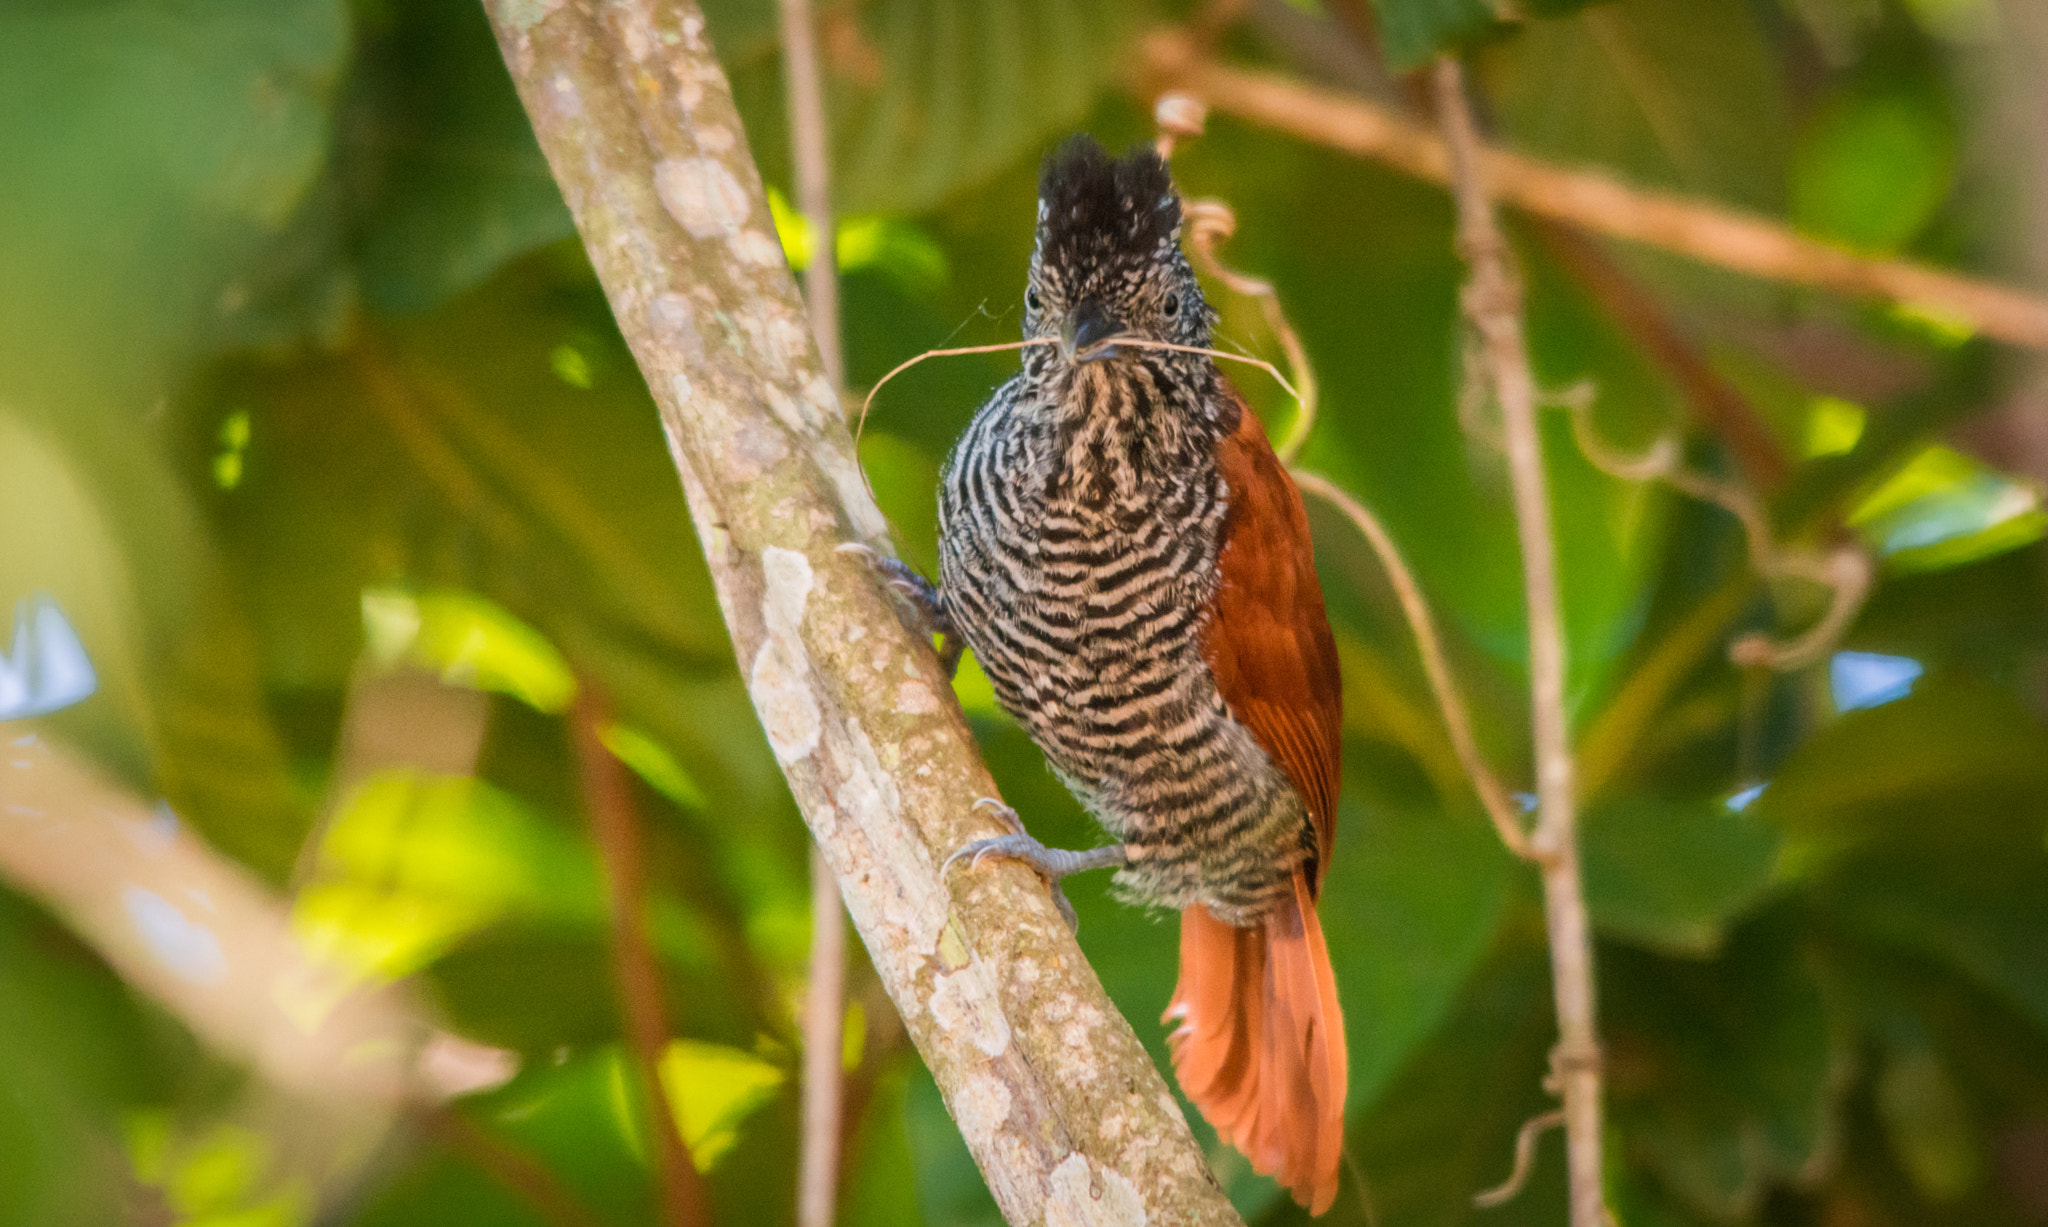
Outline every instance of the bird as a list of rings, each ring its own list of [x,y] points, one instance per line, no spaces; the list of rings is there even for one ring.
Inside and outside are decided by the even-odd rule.
[[[1011,832],[965,845],[948,861],[1018,858],[1045,875],[1072,924],[1059,879],[1082,870],[1115,866],[1117,893],[1128,902],[1181,912],[1179,978],[1164,1017],[1176,1080],[1219,1135],[1317,1215],[1329,1208],[1338,1186],[1347,1063],[1342,1017],[1316,903],[1332,854],[1340,768],[1341,683],[1301,497],[1245,402],[1205,353],[1216,318],[1180,245],[1182,204],[1163,158],[1144,145],[1116,158],[1084,134],[1066,141],[1044,161],[1024,308],[1021,370],[980,406],[941,471],[938,584],[894,562],[892,585],[909,596],[956,661],[960,644],[973,651],[996,696],[1114,843],[1080,851],[1047,848],[1026,832],[1013,810],[989,801]]]

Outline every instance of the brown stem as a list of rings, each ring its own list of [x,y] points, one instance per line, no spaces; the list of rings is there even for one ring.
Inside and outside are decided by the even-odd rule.
[[[554,1172],[528,1152],[498,1134],[477,1124],[457,1109],[441,1105],[422,1106],[414,1115],[424,1130],[441,1143],[526,1202],[550,1227],[600,1227],[600,1220]]]
[[[1565,701],[1566,664],[1552,525],[1541,447],[1536,390],[1524,339],[1521,286],[1494,211],[1460,67],[1454,59],[1439,60],[1434,77],[1439,117],[1450,153],[1461,252],[1470,267],[1462,302],[1500,411],[1523,566],[1529,632],[1532,718],[1539,810],[1532,845],[1542,870],[1560,1040],[1553,1054],[1554,1077],[1566,1117],[1571,1227],[1604,1227],[1605,1211],[1602,1188],[1600,1050],[1597,1037],[1591,935],[1581,882],[1576,841],[1574,769]]]
[[[2048,349],[2048,300],[2012,288],[1907,261],[1860,256],[1800,234],[1771,219],[1695,199],[1634,187],[1602,172],[1568,169],[1506,150],[1476,147],[1473,155],[1505,204],[1579,228],[1663,249],[1762,279],[1812,286],[1845,295],[1933,309],[1967,322],[1972,328],[2013,345]],[[1162,30],[1144,41],[1140,86],[1148,97],[1168,88],[1192,94],[1216,110],[1352,154],[1381,161],[1414,176],[1447,186],[1453,179],[1451,160],[1443,141],[1429,129],[1356,96],[1301,84],[1284,76],[1231,69],[1217,63],[1180,30]]]
[[[1334,482],[1317,473],[1296,469],[1291,472],[1300,488],[1330,502],[1360,530],[1379,557],[1402,608],[1455,751],[1503,843],[1517,856],[1534,859],[1527,834],[1508,792],[1480,754],[1466,705],[1451,675],[1427,601],[1388,532],[1373,514]]]
[[[601,730],[607,718],[604,702],[587,681],[580,687],[570,717],[588,823],[605,871],[611,913],[613,962],[629,1046],[646,1097],[648,1130],[666,1227],[698,1227],[710,1221],[703,1183],[677,1126],[677,1117],[661,1075],[661,1062],[670,1038],[659,968],[646,929],[641,841],[637,811],[623,767],[602,744]]]
[[[1017,864],[941,879],[938,866],[960,845],[993,829],[972,803],[996,792],[930,645],[906,630],[867,565],[835,550],[840,543],[885,543],[888,525],[865,492],[836,393],[819,365],[729,90],[695,4],[672,0],[488,0],[501,50],[617,318],[655,397],[740,664],[772,750],[833,872],[875,968],[938,1084],[1004,1215],[1015,1224],[1103,1219],[1203,1224],[1239,1222],[1136,1035],[1102,991],[1039,877]]]
[[[836,1215],[843,1084],[840,1065],[846,956],[843,904],[828,860],[814,847],[810,860],[813,929],[803,1026],[804,1052],[797,1220],[799,1227],[830,1227]],[[805,298],[824,373],[836,390],[845,387],[836,268],[836,223],[830,204],[830,163],[814,23],[809,0],[780,0],[779,11],[797,194],[811,242],[804,282]]]

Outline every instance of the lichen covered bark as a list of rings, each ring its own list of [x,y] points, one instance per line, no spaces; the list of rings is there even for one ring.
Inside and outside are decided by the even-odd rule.
[[[995,791],[931,650],[903,627],[863,564],[833,550],[844,541],[882,543],[888,527],[866,493],[832,388],[823,375],[729,92],[695,5],[651,0],[487,0],[502,50],[620,324],[655,396],[736,650],[769,742],[841,887],[856,926],[1004,1213],[1013,1224],[1236,1223],[1156,1068],[1103,991],[1037,879],[1022,866],[992,864],[943,882],[938,870],[948,851],[994,828],[971,804]]]

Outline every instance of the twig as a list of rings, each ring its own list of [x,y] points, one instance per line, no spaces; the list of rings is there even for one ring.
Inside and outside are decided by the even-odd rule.
[[[1185,205],[1187,243],[1198,267],[1238,294],[1257,299],[1264,321],[1284,351],[1293,379],[1298,410],[1287,434],[1274,448],[1283,463],[1291,463],[1313,429],[1318,405],[1318,384],[1304,348],[1284,312],[1272,282],[1233,269],[1223,262],[1215,249],[1234,234],[1236,223],[1234,212],[1221,201],[1198,198]]]
[[[798,1208],[798,1227],[830,1227],[836,1217],[844,1087],[842,1068],[846,944],[843,902],[830,865],[821,851],[813,847],[810,858],[812,934],[803,1021],[804,1045]]]
[[[647,932],[643,898],[642,851],[637,812],[623,767],[602,744],[600,733],[606,718],[602,702],[587,681],[579,689],[570,718],[588,822],[605,870],[611,912],[613,961],[629,1045],[646,1097],[648,1131],[666,1227],[699,1227],[710,1222],[703,1182],[677,1126],[678,1119],[661,1075],[661,1064],[669,1039],[659,968]]]
[[[1684,394],[1696,417],[1726,443],[1754,485],[1766,492],[1780,487],[1791,473],[1791,463],[1767,426],[1745,395],[1715,370],[1670,318],[1658,301],[1624,272],[1595,242],[1578,232],[1554,223],[1537,222],[1534,231],[1551,253],[1644,353],[1662,368]]]
[[[1156,1068],[1086,962],[1039,877],[1020,865],[956,877],[957,896],[936,872],[946,855],[986,830],[971,805],[996,791],[929,644],[907,631],[867,566],[834,552],[846,540],[883,544],[888,525],[863,490],[852,440],[817,360],[728,87],[696,6],[681,0],[612,0],[599,4],[488,0],[500,48],[605,290],[657,404],[748,691],[792,794],[833,868],[857,931],[1002,1211],[1011,1222],[1118,1220],[1222,1225],[1238,1222]]]
[[[1216,250],[1236,232],[1236,215],[1227,203],[1213,199],[1186,200],[1183,209],[1185,242],[1197,268],[1235,293],[1257,300],[1265,323],[1284,350],[1296,388],[1297,414],[1286,436],[1274,449],[1284,464],[1292,462],[1313,429],[1318,401],[1318,384],[1304,348],[1286,316],[1273,283],[1236,270],[1223,261]],[[1198,100],[1180,94],[1164,94],[1154,104],[1157,149],[1162,159],[1169,158],[1180,141],[1202,135],[1207,111]]]
[[[1580,228],[1663,249],[1763,279],[1813,286],[1841,294],[1933,309],[1967,322],[1974,330],[2014,345],[2048,349],[2048,300],[2012,288],[1906,261],[1859,256],[1797,233],[1779,222],[1728,207],[1635,187],[1601,172],[1566,169],[1527,155],[1482,147],[1474,155],[1506,204]],[[1382,161],[1414,176],[1447,186],[1452,180],[1451,160],[1441,139],[1428,129],[1356,96],[1305,85],[1284,76],[1236,70],[1216,63],[1181,30],[1161,30],[1144,40],[1139,87],[1149,96],[1168,89],[1191,93],[1215,109],[1345,152]]]
[[[1404,613],[1456,753],[1502,841],[1516,856],[1534,859],[1517,807],[1478,749],[1467,708],[1452,676],[1427,601],[1389,534],[1375,516],[1339,486],[1319,473],[1297,469],[1291,471],[1298,487],[1331,503],[1358,528],[1378,555]]]
[[[810,855],[812,935],[803,1023],[804,1045],[797,1227],[830,1227],[836,1217],[843,1088],[841,1061],[846,952],[843,904],[829,862],[815,846]],[[836,223],[830,200],[830,163],[814,21],[809,0],[779,0],[779,14],[797,195],[811,240],[803,291],[825,376],[836,391],[845,387],[836,268]]]
[[[1459,64],[1443,58],[1434,71],[1439,117],[1450,152],[1458,213],[1458,244],[1471,271],[1461,299],[1469,322],[1478,338],[1493,393],[1500,407],[1523,567],[1529,629],[1532,718],[1539,814],[1532,844],[1542,869],[1560,1041],[1553,1053],[1554,1074],[1566,1117],[1571,1227],[1603,1227],[1601,1068],[1595,1016],[1591,936],[1581,883],[1575,833],[1574,769],[1566,715],[1564,642],[1550,512],[1537,417],[1537,395],[1523,336],[1521,287],[1512,267],[1512,255],[1496,222]]]
[[[1778,544],[1773,538],[1768,516],[1756,496],[1743,487],[1683,467],[1677,438],[1662,435],[1641,456],[1628,456],[1607,446],[1592,421],[1590,388],[1581,388],[1556,399],[1569,411],[1575,439],[1587,460],[1606,474],[1634,481],[1661,480],[1693,498],[1722,507],[1742,525],[1753,567],[1767,580],[1794,579],[1829,590],[1828,609],[1805,631],[1786,641],[1759,634],[1746,636],[1731,645],[1729,655],[1738,665],[1788,671],[1805,667],[1824,655],[1853,621],[1876,580],[1875,566],[1867,553],[1855,544],[1843,543],[1824,551]]]
[[[1198,354],[1253,366],[1266,372],[1291,396],[1300,402],[1301,396],[1291,382],[1271,363],[1253,356],[1203,347],[1186,345],[1122,333],[1094,342],[1076,355],[1084,358],[1109,348],[1126,347]],[[929,350],[905,360],[890,370],[869,390],[856,421],[855,438],[857,442],[874,398],[885,385],[905,370],[932,358],[1020,349],[1060,344],[1055,337],[1038,337],[1021,341]]]
[[[1563,1124],[1565,1114],[1560,1110],[1551,1110],[1527,1121],[1518,1132],[1515,1143],[1513,1164],[1510,1174],[1502,1184],[1474,1195],[1473,1204],[1480,1208],[1492,1208],[1506,1203],[1518,1195],[1533,1170],[1535,1147],[1542,1133]]]

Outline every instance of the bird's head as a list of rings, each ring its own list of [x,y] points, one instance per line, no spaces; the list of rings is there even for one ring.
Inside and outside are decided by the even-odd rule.
[[[1163,160],[1150,148],[1141,146],[1117,160],[1086,135],[1076,135],[1049,156],[1042,172],[1036,241],[1025,299],[1024,333],[1027,338],[1052,338],[1059,344],[1027,351],[1027,361],[1070,367],[1143,351],[1103,343],[1113,337],[1125,336],[1197,346],[1208,346],[1212,317],[1195,276],[1180,247],[1181,204]],[[1152,350],[1152,356],[1165,360],[1170,354]]]

